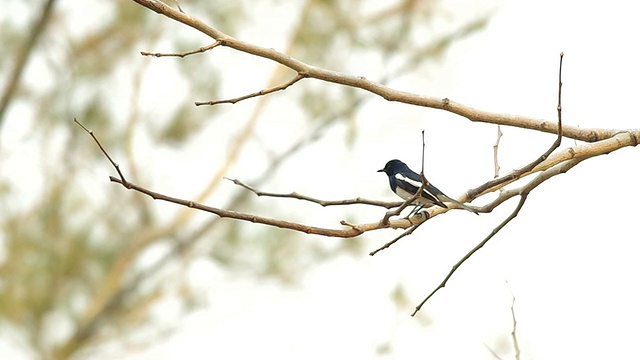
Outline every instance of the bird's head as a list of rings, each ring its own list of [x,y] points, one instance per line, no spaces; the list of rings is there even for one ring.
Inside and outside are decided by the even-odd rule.
[[[409,169],[407,165],[403,162],[399,160],[395,159],[388,161],[383,169],[378,170],[378,172],[383,172],[390,176],[391,176],[399,172],[408,170]]]

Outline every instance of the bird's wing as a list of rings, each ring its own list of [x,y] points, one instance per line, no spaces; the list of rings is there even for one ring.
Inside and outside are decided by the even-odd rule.
[[[421,176],[417,173],[413,171],[407,167],[405,171],[399,171],[398,173],[404,177],[419,183],[420,184],[419,187],[422,183],[422,179]]]
[[[398,173],[394,176],[396,181],[397,186],[404,191],[409,194],[408,198],[416,194],[419,189],[422,185],[422,181],[419,175],[417,180],[413,178],[415,177],[405,176],[409,173]],[[431,184],[427,184],[424,188],[421,195],[422,200],[421,203],[434,204],[446,208],[446,206],[443,202],[438,199],[438,195],[442,193]]]
[[[416,186],[417,186],[415,191],[422,185],[422,177],[417,173],[409,169],[409,171],[404,171],[397,173],[404,177],[406,181],[411,182]],[[440,195],[445,195],[439,189],[434,186],[427,180],[424,189],[427,192],[431,194],[435,197],[439,198]]]
[[[447,208],[447,207],[444,203],[445,201],[454,203],[461,208],[472,212],[478,214],[476,210],[446,195],[432,184],[427,181],[421,196],[427,200],[427,201],[442,207]],[[422,176],[409,169],[407,171],[403,171],[396,174],[395,177],[399,187],[411,194],[412,197],[418,190],[421,185],[422,187]]]

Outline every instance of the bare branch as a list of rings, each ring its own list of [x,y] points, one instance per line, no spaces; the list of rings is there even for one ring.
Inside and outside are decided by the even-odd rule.
[[[120,183],[126,187],[128,188],[128,184],[129,184],[126,180],[120,169],[119,165],[113,161],[113,160],[106,151],[101,144],[92,131],[87,128],[82,124],[75,118],[74,117],[74,122],[80,126],[86,132],[91,136],[99,147],[102,152],[107,158],[118,173],[120,177]]]
[[[558,123],[522,116],[494,113],[472,108],[455,102],[449,99],[415,94],[396,90],[369,80],[361,76],[348,75],[312,66],[278,51],[238,40],[206,24],[198,19],[174,9],[160,1],[150,0],[132,0],[135,2],[151,10],[191,27],[220,42],[222,46],[226,46],[245,53],[271,60],[291,69],[301,75],[333,83],[362,89],[382,97],[386,100],[443,110],[460,115],[472,121],[504,125],[550,133],[558,134]],[[563,136],[582,141],[593,142],[608,138],[616,134],[619,130],[611,129],[587,129],[564,125],[563,130]]]
[[[459,267],[477,251],[481,248],[508,223],[516,217],[529,193],[539,185],[545,181],[552,177],[566,172],[579,163],[587,159],[585,158],[577,158],[565,162],[562,164],[547,170],[538,175],[537,177],[525,186],[518,189],[505,192],[501,196],[509,194],[515,194],[520,195],[521,199],[518,205],[507,219],[506,219],[475,247],[458,261],[440,284],[417,306],[412,316],[414,316],[421,308],[439,289],[444,288],[448,280]]]
[[[294,78],[287,82],[283,84],[266,89],[263,89],[257,92],[253,93],[243,96],[231,99],[220,100],[203,102],[195,102],[195,106],[208,105],[213,105],[225,103],[229,103],[234,104],[240,101],[259,96],[263,96],[277,91],[285,90],[290,86],[308,76],[298,73]]]
[[[203,53],[212,49],[222,44],[219,40],[213,43],[213,44],[189,51],[185,52],[175,53],[155,53],[143,51],[139,52],[144,56],[161,57],[179,57],[184,58],[184,57],[198,53]]]
[[[521,168],[517,169],[502,177],[492,180],[477,188],[468,192],[467,193],[467,197],[472,199],[483,193],[485,193],[490,189],[500,188],[507,184],[519,179],[524,175],[530,172],[548,158],[554,150],[555,150],[560,146],[562,138],[562,127],[561,118],[559,117],[558,135],[556,139],[546,152],[530,163]]]
[[[511,214],[483,240],[464,256],[453,266],[451,270],[443,280],[416,308],[412,316],[416,314],[426,302],[430,298],[440,289],[444,287],[449,279],[463,263],[482,247],[505,226],[516,217],[523,206],[530,192],[545,180],[536,181],[544,176],[546,171],[538,175],[538,176],[526,186],[524,190],[519,192],[520,200],[517,206]],[[558,103],[557,107],[558,111],[558,136],[554,142],[545,153],[531,163],[513,172],[512,175],[519,178],[523,174],[533,169],[548,158],[553,151],[558,148],[562,140],[561,94],[562,80],[562,66],[563,52],[560,56],[559,68]],[[570,161],[563,164],[566,166],[574,161]],[[577,159],[576,164],[585,159]],[[507,179],[509,177],[502,177]]]
[[[239,51],[272,60],[309,77],[331,82],[360,88],[371,92],[391,101],[397,101],[410,104],[446,110],[466,117],[471,120],[517,127],[559,134],[558,124],[543,120],[513,115],[498,114],[475,109],[458,104],[446,98],[442,99],[411,94],[395,90],[361,77],[347,75],[314,67],[273,49],[265,48],[237,40],[232,37],[209,26],[197,19],[174,10],[159,1],[139,0],[133,0],[141,5],[191,27],[221,42],[221,45],[230,47]],[[613,137],[621,131],[613,129],[588,129],[562,125],[562,135],[574,139],[589,142],[594,142]],[[467,192],[463,200],[467,201],[486,193],[491,192],[526,175],[531,172],[520,170],[521,174],[513,173],[499,179],[494,180]],[[625,130],[633,138],[625,146],[635,146],[640,135],[640,130]],[[552,161],[540,163],[535,169],[540,171],[553,165],[557,158]],[[435,213],[439,213],[441,209],[435,209]]]
[[[262,196],[280,198],[289,198],[303,200],[318,204],[324,207],[330,206],[349,205],[359,204],[383,207],[388,209],[397,207],[403,204],[405,202],[387,202],[367,199],[359,197],[354,199],[336,200],[323,200],[314,198],[295,192],[287,193],[289,194],[267,192],[261,191],[250,186],[237,179],[224,178],[228,180],[239,186],[240,186],[252,192],[258,196]]]
[[[412,226],[400,235],[395,238],[389,242],[388,242],[381,247],[369,253],[370,257],[375,255],[379,252],[383,250],[388,248],[402,238],[411,234],[420,226],[425,223],[428,218],[428,213],[426,212],[421,212],[415,215],[420,217],[425,216],[424,221],[419,222]],[[408,219],[411,221],[412,217]]]
[[[357,236],[368,230],[374,229],[365,227],[352,227],[349,229],[334,229],[320,228],[292,222],[232,211],[208,206],[188,200],[172,197],[159,193],[150,190],[129,182],[125,184],[121,179],[111,176],[109,176],[110,181],[122,184],[128,189],[136,191],[147,195],[151,197],[155,200],[161,200],[212,213],[224,218],[230,218],[282,228],[293,230],[309,234],[313,234],[331,237],[339,237],[348,238]]]
[[[411,316],[415,316],[418,311],[420,311],[421,307],[440,289],[445,287],[446,284],[455,271],[468,259],[477,251],[481,248],[496,234],[505,226],[512,220],[517,216],[520,210],[524,204],[529,193],[523,193],[517,206],[511,214],[482,241],[477,245],[469,252],[464,256],[455,264],[447,275],[437,287],[417,306]]]
[[[518,178],[507,179],[503,182],[499,182],[491,181],[466,192],[466,198],[472,198],[469,194],[474,194],[473,198],[489,193],[497,190],[519,179],[537,172],[545,171],[568,160],[585,157],[592,157],[600,155],[607,154],[625,147],[636,146],[640,143],[640,131],[621,131],[611,138],[599,141],[595,143],[583,144],[573,147],[567,148],[557,152],[549,157],[530,171],[523,174]],[[491,203],[477,209],[482,212],[491,212],[494,208],[505,200],[505,197],[509,197],[513,196],[513,191],[508,190]],[[440,213],[438,208],[431,214],[434,215]],[[496,184],[488,188],[487,184]]]
[[[560,53],[559,70],[558,97],[557,109],[558,113],[557,136],[555,141],[549,148],[548,150],[535,160],[527,165],[508,174],[500,178],[495,179],[467,194],[470,198],[474,198],[481,193],[483,193],[486,189],[493,188],[497,185],[502,185],[513,181],[520,178],[526,173],[530,171],[547,159],[551,154],[555,150],[560,146],[563,135],[563,129],[561,112],[562,78],[562,62],[564,54]]]
[[[341,221],[341,224],[349,227],[351,229],[334,229],[322,228],[276,219],[270,218],[207,206],[193,201],[167,196],[147,189],[130,182],[124,184],[121,179],[111,176],[109,176],[110,181],[121,184],[127,188],[147,195],[151,197],[155,200],[161,200],[212,213],[224,218],[231,218],[286,229],[292,230],[305,233],[330,237],[350,238],[358,236],[365,232],[385,228],[400,228],[405,229],[415,224],[412,220],[404,219],[391,220],[386,224],[379,222],[364,224],[350,224],[345,221]]]
[[[415,225],[416,223],[409,219],[400,219],[391,221],[354,225],[343,221],[340,223],[350,228],[348,229],[332,229],[315,227],[293,222],[237,212],[208,206],[192,201],[168,196],[160,193],[155,192],[127,181],[121,171],[118,165],[112,159],[92,131],[88,129],[76,119],[73,120],[89,134],[90,134],[102,152],[119,174],[120,178],[109,176],[110,181],[118,183],[129,189],[142,193],[151,197],[155,200],[161,200],[212,213],[224,218],[230,218],[282,228],[288,229],[301,232],[331,237],[337,237],[348,238],[358,236],[365,232],[385,228],[401,228],[405,229]]]

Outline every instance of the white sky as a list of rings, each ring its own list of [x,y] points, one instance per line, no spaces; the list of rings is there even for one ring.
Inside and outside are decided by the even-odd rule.
[[[487,345],[506,359],[514,357],[509,340],[511,330],[510,289],[517,298],[518,335],[523,359],[610,358],[637,357],[640,334],[638,242],[638,151],[635,147],[582,163],[567,174],[553,178],[532,193],[520,216],[458,270],[447,286],[425,306],[417,319],[409,316],[414,306],[435,287],[455,262],[489,232],[513,209],[513,201],[491,214],[476,216],[460,210],[436,218],[413,235],[374,257],[339,257],[305,273],[299,286],[287,287],[231,276],[203,262],[194,267],[193,280],[205,292],[211,306],[188,315],[175,334],[144,351],[126,357],[131,360],[190,358],[358,359],[375,357],[380,348],[384,358],[491,359]],[[638,6],[635,2],[521,1],[482,4],[444,1],[453,16],[471,17],[477,9],[495,8],[495,14],[487,29],[455,45],[431,74],[428,84],[413,83],[403,78],[392,85],[400,89],[444,97],[485,110],[555,119],[558,54],[564,50],[564,122],[579,127],[639,128],[638,116],[633,110],[639,96],[640,70]],[[344,149],[342,129],[336,129],[336,157],[341,153],[345,163],[330,164],[357,185],[353,188],[360,196],[394,199],[383,176],[374,172],[390,158],[400,158],[419,169],[420,130],[426,129],[428,145],[446,152],[427,159],[431,180],[451,197],[487,179],[493,172],[491,155],[497,129],[438,111],[415,109],[399,114],[398,107],[379,98],[357,119],[360,130],[354,149]],[[534,136],[519,130],[505,129],[500,155],[503,172],[527,163],[549,146],[554,136]],[[407,292],[409,304],[399,309],[390,299],[390,293],[399,283]],[[396,236],[394,232],[384,231],[366,235],[372,250]],[[295,168],[300,162],[321,161],[329,155],[306,152],[304,158],[293,159],[282,171]],[[274,41],[250,34],[251,41],[278,49]],[[318,183],[293,189],[317,195]],[[169,318],[176,306],[168,302],[161,312]],[[368,77],[365,66],[358,75]],[[305,241],[325,241],[316,237]]]

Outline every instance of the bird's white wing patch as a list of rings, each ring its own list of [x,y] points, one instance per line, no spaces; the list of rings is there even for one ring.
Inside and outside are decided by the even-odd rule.
[[[409,178],[399,173],[398,173],[394,175],[397,180],[403,181],[416,187],[416,190],[422,186],[422,182],[416,181]]]

